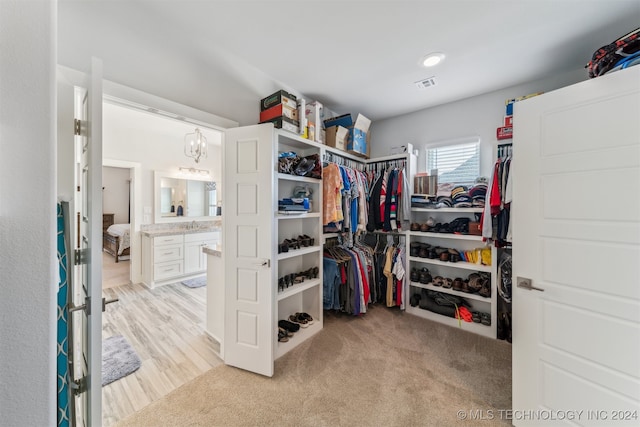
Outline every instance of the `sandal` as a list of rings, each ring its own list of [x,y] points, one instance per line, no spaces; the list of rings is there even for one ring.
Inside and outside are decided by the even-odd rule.
[[[314,323],[314,320],[312,316],[307,313],[303,312],[301,313],[296,313],[296,317],[306,320],[307,324],[310,325]]]
[[[308,322],[297,313],[298,314],[290,315],[289,317],[289,321],[299,325],[300,327],[304,328],[308,327]]]

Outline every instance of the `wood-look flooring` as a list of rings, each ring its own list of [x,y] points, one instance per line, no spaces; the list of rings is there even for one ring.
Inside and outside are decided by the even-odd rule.
[[[142,362],[140,369],[129,375],[103,387],[103,425],[107,427],[137,411],[222,362],[218,356],[219,344],[205,333],[206,315],[206,287],[191,289],[178,283],[150,289],[141,284],[129,284],[103,289],[103,295],[106,299],[117,297],[120,301],[108,305],[103,317],[103,339],[115,335],[123,335],[135,349]]]
[[[115,261],[115,257],[103,251],[102,256],[102,288],[105,289],[130,283],[130,267],[131,262],[128,260],[121,260],[117,264]]]

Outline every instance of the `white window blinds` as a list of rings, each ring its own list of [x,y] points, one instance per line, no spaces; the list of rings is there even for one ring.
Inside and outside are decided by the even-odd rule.
[[[427,171],[438,169],[438,183],[449,183],[465,185],[472,185],[479,175],[480,169],[480,140],[474,137],[473,142],[469,142],[450,144],[431,148],[427,148]]]

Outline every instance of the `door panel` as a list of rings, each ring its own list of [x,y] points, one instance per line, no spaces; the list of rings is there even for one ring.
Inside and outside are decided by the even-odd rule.
[[[576,425],[601,425],[605,413],[611,423],[614,411],[631,411],[636,417],[615,425],[637,425],[640,409],[640,265],[640,118],[640,66],[519,102],[515,107],[512,217],[513,221],[513,278],[516,286],[521,278],[530,278],[543,292],[513,287],[513,409],[517,411],[585,411],[581,418],[572,420]],[[566,421],[521,418],[512,420],[516,426],[562,424]],[[587,411],[601,411],[591,417]]]
[[[274,327],[275,290],[271,285],[272,281],[270,264],[273,238],[272,185],[274,172],[272,144],[273,127],[261,125],[226,130],[223,148],[223,167],[225,203],[225,212],[223,224],[223,238],[225,275],[225,336],[223,360],[227,364],[268,376],[273,376]]]
[[[79,135],[75,137],[77,173],[75,179],[75,205],[79,210],[77,214],[78,222],[77,255],[73,273],[72,292],[70,343],[73,347],[71,364],[72,380],[82,385],[73,397],[73,424],[80,426],[101,426],[101,413],[102,383],[101,375],[102,359],[102,285],[101,281],[102,261],[101,254],[102,232],[102,145],[101,141],[102,129],[101,125],[102,107],[102,66],[100,60],[92,59],[91,72],[84,84],[84,88],[76,87],[74,114],[80,121]]]

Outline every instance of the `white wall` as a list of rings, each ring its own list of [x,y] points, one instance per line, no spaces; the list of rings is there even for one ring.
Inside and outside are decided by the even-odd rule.
[[[56,128],[55,82],[56,46],[56,1],[39,1],[3,0],[0,4],[0,151],[0,333],[0,425],[26,425],[35,426],[56,425],[56,296],[58,283],[56,253],[56,181],[55,166]]]
[[[103,190],[102,194],[103,200],[103,213],[114,213],[114,223],[119,224],[129,223],[129,202],[130,180],[130,170],[127,168],[122,168],[103,166]]]
[[[495,158],[495,148],[498,143],[511,141],[498,141],[496,137],[496,129],[502,125],[505,112],[505,100],[541,91],[547,92],[587,79],[586,70],[582,69],[571,72],[508,88],[482,95],[419,111],[410,114],[373,122],[371,129],[371,157],[388,156],[390,147],[412,143],[415,149],[419,149],[418,171],[425,172],[426,156],[425,147],[436,142],[478,135],[481,139],[481,157],[480,162],[481,174],[488,177]]]
[[[193,132],[194,126],[176,122],[171,119],[159,118],[153,119],[168,123],[166,127],[161,124],[154,126],[152,120],[149,126],[126,126],[120,118],[123,108],[106,103],[104,107],[103,128],[103,159],[122,160],[141,164],[142,205],[143,209],[147,207],[154,212],[154,171],[158,170],[166,172],[179,173],[179,167],[192,167],[209,170],[215,181],[220,182],[221,176],[221,146],[210,144],[207,158],[201,160],[197,165],[192,158],[185,157],[183,137],[186,133]],[[200,128],[210,142],[216,138],[213,130]],[[142,224],[150,224],[154,222],[152,214],[145,214],[140,219]],[[136,117],[143,113],[132,111],[128,113]]]

